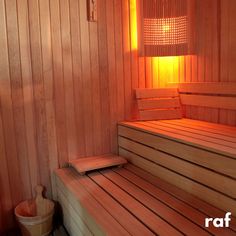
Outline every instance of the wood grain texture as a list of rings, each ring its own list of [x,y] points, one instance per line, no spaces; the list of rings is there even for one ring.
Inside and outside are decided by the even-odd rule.
[[[203,222],[206,217],[224,216],[225,212],[201,200],[173,185],[133,165],[129,164],[122,168],[114,168],[95,172],[82,176],[77,173],[71,168],[65,168],[56,171],[57,186],[59,194],[59,200],[65,210],[64,221],[73,223],[76,220],[77,225],[82,229],[84,228],[96,235],[109,234],[110,227],[113,227],[112,235],[116,233],[117,223],[131,235],[186,235],[235,235],[235,219],[233,217],[229,228],[221,228],[211,227],[205,228]],[[68,230],[73,235],[78,235],[73,232],[74,224],[67,224]],[[99,206],[100,214],[90,206]]]
[[[197,82],[186,83],[188,82],[184,83],[168,83],[168,86],[173,87],[178,87],[178,91],[181,93],[190,93],[207,94],[234,95],[235,97],[236,93],[236,83],[228,83],[220,82],[222,83],[212,82],[203,82],[205,83]]]
[[[96,156],[81,158],[74,160],[69,162],[70,166],[71,166],[82,175],[89,171],[94,170],[115,166],[121,166],[127,163],[126,159],[122,157],[116,155],[110,154],[105,154],[107,155]]]
[[[180,97],[181,103],[184,105],[198,106],[205,107],[209,107],[218,109],[235,110],[236,110],[236,97],[221,97],[213,96],[195,95],[181,94]]]
[[[231,139],[227,142],[224,138],[226,131],[222,131],[221,135],[209,132],[209,134],[198,127],[196,120],[194,126],[187,122],[187,130],[184,125],[184,121],[173,120],[171,121],[158,121],[136,122],[122,122],[118,128],[118,132],[119,154],[127,158],[133,164],[157,176],[214,205],[227,211],[227,207],[234,211],[236,192],[231,190],[236,186],[235,176],[234,172],[235,167],[230,167],[231,165],[235,166],[235,154],[231,153],[225,153],[230,150],[235,153],[235,146],[236,140]],[[222,172],[223,168],[222,163],[230,165],[226,168],[228,173]],[[213,147],[214,145],[215,149],[208,149]],[[215,128],[218,125],[214,124]],[[194,142],[187,142],[191,140]],[[210,194],[212,197],[208,198]],[[197,146],[194,145],[198,142]],[[174,125],[175,123],[180,125]]]
[[[162,88],[158,89],[136,89],[136,98],[139,99],[155,98],[160,97],[158,98],[165,97],[176,97],[178,96],[178,92],[176,88]]]
[[[39,0],[0,0],[0,7],[0,109],[2,128],[0,132],[1,140],[1,159],[5,169],[0,175],[0,182],[7,181],[0,185],[1,199],[0,213],[4,222],[0,227],[4,230],[12,227],[12,210],[17,203],[26,198],[32,197],[32,190],[38,182],[46,186],[49,198],[55,192],[52,188],[53,180],[51,176],[52,170],[59,166],[64,166],[67,161],[80,157],[103,154],[107,152],[117,152],[116,121],[136,118],[137,111],[135,105],[134,88],[150,88],[164,86],[169,82],[236,82],[235,61],[236,56],[235,17],[236,2],[232,0],[216,0],[196,1],[196,30],[198,34],[198,45],[196,55],[183,57],[165,58],[138,58],[137,51],[135,47],[135,33],[132,33],[135,28],[134,12],[135,0],[109,0],[99,1],[98,8],[98,22],[88,23],[86,13],[86,0]],[[185,106],[186,117],[211,121],[226,124],[236,125],[235,111],[201,108]]]
[[[138,105],[138,109],[140,110],[157,109],[174,108],[180,107],[180,103],[179,98],[166,98],[162,99],[151,99],[139,100],[137,101]]]
[[[139,112],[140,114],[140,120],[155,120],[172,119],[178,119],[182,118],[182,116],[181,109],[156,109],[158,110],[152,109],[154,110],[143,110]]]
[[[51,173],[55,168],[64,166],[68,161],[76,158],[102,154],[110,152],[117,153],[117,132],[116,123],[125,119],[130,119],[135,113],[134,89],[140,85],[145,87],[146,81],[146,65],[145,60],[138,57],[134,47],[134,42],[130,43],[131,35],[131,22],[134,29],[134,20],[129,13],[135,14],[134,1],[125,1],[109,0],[98,2],[98,21],[93,23],[87,22],[86,5],[86,0],[79,1],[73,0],[57,0],[53,1],[45,0],[12,0],[8,1],[0,0],[0,27],[1,31],[0,40],[0,66],[1,76],[0,83],[1,145],[1,159],[4,170],[0,175],[0,190],[2,194],[0,212],[4,222],[0,224],[1,230],[5,230],[13,226],[12,210],[21,200],[32,197],[34,186],[40,183],[47,187],[47,196],[52,197],[55,193],[53,186],[55,181]],[[138,70],[139,60],[143,68]],[[143,76],[139,80],[139,73]],[[131,38],[136,38],[134,33]]]
[[[131,35],[131,29],[135,28],[134,20],[130,13],[135,14],[134,1],[102,1],[98,6],[98,23],[88,23],[86,13],[86,1],[64,0],[47,1],[23,0],[13,1],[1,1],[1,35],[0,39],[1,49],[0,67],[1,71],[1,86],[0,90],[3,137],[2,145],[5,155],[5,161],[7,165],[1,180],[9,178],[9,182],[1,186],[4,192],[1,209],[5,216],[10,216],[10,210],[21,200],[32,196],[32,190],[36,184],[41,183],[47,187],[50,197],[51,187],[50,181],[54,182],[51,171],[59,166],[64,166],[67,161],[80,157],[117,151],[116,122],[133,117],[135,113],[133,91],[136,86],[146,87],[146,69],[149,65],[145,60],[138,57],[134,47],[134,42],[130,43],[130,38],[135,39],[135,34]],[[9,228],[12,224],[3,224],[5,228]],[[139,61],[142,67],[138,70]],[[7,197],[8,192],[12,197]],[[17,188],[21,185],[22,189]]]

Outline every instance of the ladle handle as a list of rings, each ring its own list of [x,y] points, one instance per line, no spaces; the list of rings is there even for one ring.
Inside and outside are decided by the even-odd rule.
[[[42,193],[43,195],[43,186],[39,185],[38,184],[35,188],[36,194],[36,199],[42,199],[43,197]]]

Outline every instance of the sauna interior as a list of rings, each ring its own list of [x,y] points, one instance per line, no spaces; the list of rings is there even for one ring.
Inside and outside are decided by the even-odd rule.
[[[185,235],[193,236],[214,235],[236,235],[236,0],[0,0],[0,236],[21,235],[20,228],[39,227],[32,235],[69,235],[73,236],[104,235],[120,236],[127,235],[162,235],[166,236]],[[47,222],[34,220],[35,215],[23,215],[26,223],[18,222],[14,208],[23,201],[35,198],[35,189],[38,184],[44,186],[44,197],[55,202],[53,226],[45,233],[41,231]]]

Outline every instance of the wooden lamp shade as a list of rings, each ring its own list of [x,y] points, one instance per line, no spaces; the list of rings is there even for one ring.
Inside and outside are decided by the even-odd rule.
[[[141,56],[149,56],[153,57],[158,56],[174,56],[192,54],[193,52],[194,39],[193,28],[193,20],[194,0],[140,0],[137,2],[138,22],[138,29],[139,35],[138,39],[139,47],[139,52]]]

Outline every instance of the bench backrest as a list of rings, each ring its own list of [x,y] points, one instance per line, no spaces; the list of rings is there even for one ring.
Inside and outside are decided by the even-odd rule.
[[[230,83],[232,82],[224,83],[209,82],[209,83],[169,83],[170,88],[171,87],[178,88],[178,89],[180,96],[181,104],[186,105],[199,106],[213,108],[236,110],[236,83]]]
[[[182,117],[182,113],[180,107],[179,94],[177,88],[168,88],[152,89],[148,89],[144,88],[146,89],[136,89],[136,95],[139,113],[139,119],[142,120],[147,120],[170,119],[177,119]]]

